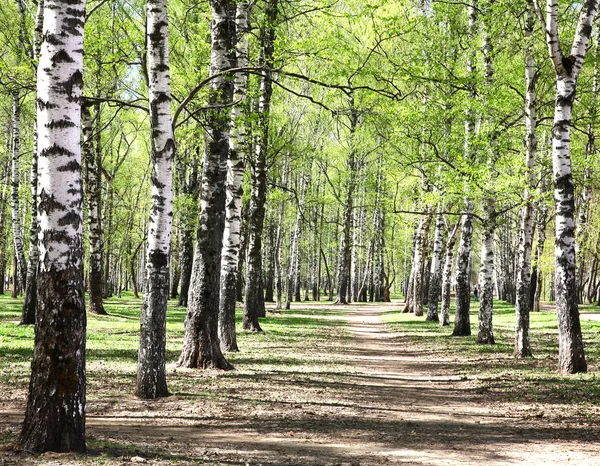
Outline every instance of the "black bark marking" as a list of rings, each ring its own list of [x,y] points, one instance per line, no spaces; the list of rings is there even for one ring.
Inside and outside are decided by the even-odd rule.
[[[53,145],[47,148],[42,149],[39,153],[39,157],[50,157],[65,156],[74,157],[74,154],[65,148],[54,143]]]
[[[81,166],[77,161],[72,159],[68,163],[57,168],[57,171],[62,172],[80,172],[81,170]]]
[[[149,253],[149,260],[152,265],[158,270],[160,270],[168,265],[168,256],[164,252],[155,250]]]
[[[83,77],[81,71],[77,70],[68,80],[62,83],[65,90],[68,95],[72,97],[73,89],[81,89],[83,85]]]
[[[53,64],[64,63],[73,63],[74,61],[70,56],[65,50],[60,50],[51,57],[51,60]]]
[[[66,210],[64,206],[60,203],[55,200],[54,195],[48,195],[44,189],[39,193],[38,212],[41,213],[50,213],[54,211],[62,211]]]
[[[58,128],[63,128],[76,127],[75,123],[69,120],[63,119],[59,120],[53,120],[49,123],[45,125],[46,127],[51,129]]]

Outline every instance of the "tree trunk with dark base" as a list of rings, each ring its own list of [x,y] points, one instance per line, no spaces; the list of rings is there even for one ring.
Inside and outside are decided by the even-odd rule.
[[[233,80],[220,76],[212,80],[209,91],[209,104],[215,109],[206,115],[206,146],[204,154],[201,194],[201,208],[197,233],[195,253],[185,326],[185,333],[183,347],[178,365],[183,367],[205,369],[209,368],[229,370],[234,368],[225,358],[221,350],[218,335],[219,298],[222,242],[225,223],[225,205],[226,199],[225,184],[229,146],[230,116],[229,107],[233,100]],[[211,62],[210,75],[214,76],[230,68],[235,61],[234,51],[235,39],[235,20],[236,4],[230,0],[211,0],[212,19],[211,36]]]
[[[169,290],[169,269],[173,211],[173,161],[175,150],[175,144],[172,131],[170,101],[171,103],[168,46],[168,20],[166,0],[147,0],[147,27],[150,123],[151,127],[152,195],[151,211],[148,228],[148,238],[145,277],[145,287],[142,306],[137,378],[135,393],[140,398],[153,399],[169,395],[166,379],[166,319]]]
[[[89,248],[90,252],[89,263],[89,312],[98,315],[106,315],[103,304],[104,273],[103,269],[104,261],[103,255],[100,200],[101,194],[100,168],[94,150],[93,140],[94,136],[91,116],[89,108],[85,103],[82,107],[82,134],[83,138],[82,151],[84,170],[84,175],[88,206]],[[99,119],[98,108],[95,117]]]
[[[434,243],[433,254],[431,263],[429,287],[428,306],[428,310],[426,320],[429,321],[439,322],[438,306],[440,293],[442,286],[442,262],[441,258],[443,247],[443,239],[444,221],[442,215],[438,214],[436,218],[434,237]]]
[[[86,317],[85,311],[83,259],[81,154],[80,143],[80,106],[82,90],[83,56],[84,2],[45,0],[44,37],[53,39],[43,42],[37,79],[37,116],[39,128],[39,200],[38,211],[40,226],[39,244],[41,257],[38,281],[38,303],[35,338],[28,397],[23,427],[18,442],[22,450],[35,453],[48,451],[63,452],[85,452],[85,433],[86,378],[85,373]]]
[[[233,107],[231,111],[231,124],[230,147],[227,166],[226,201],[225,223],[221,264],[221,284],[219,310],[218,331],[222,351],[239,351],[236,338],[235,313],[237,290],[237,274],[239,255],[241,244],[241,220],[244,166],[248,143],[246,125],[243,119],[243,110],[249,106],[242,103]],[[237,67],[247,66],[248,60],[248,33],[250,26],[250,17],[253,5],[246,3],[238,3],[236,13],[236,25],[237,29],[236,52]],[[240,102],[245,100],[247,92],[248,75],[242,72],[236,74],[234,85],[234,100]]]
[[[587,50],[587,46],[598,7],[598,0],[587,0],[582,3],[578,22],[569,57],[564,55],[560,46],[558,30],[558,3],[554,0],[546,0],[546,15],[544,27],[549,55],[556,74],[554,121],[552,132],[552,144],[554,183],[554,194],[556,210],[555,275],[556,301],[559,335],[559,370],[564,373],[587,372],[578,308],[575,259],[574,190],[572,176],[570,150],[570,134],[573,104],[575,97],[577,80]]]
[[[492,197],[484,200],[485,204],[485,214],[483,223],[481,257],[479,276],[478,280],[480,297],[478,323],[478,332],[476,342],[479,344],[495,344],[495,340],[493,330],[493,304],[494,286],[493,282],[494,254],[495,208],[495,201]]]
[[[440,325],[445,326],[450,326],[450,312],[451,290],[451,283],[454,254],[454,248],[460,223],[457,223],[452,229],[448,236],[448,239],[446,243],[446,250],[442,281],[442,293],[441,314]]]
[[[260,64],[264,68],[260,82],[260,92],[258,104],[258,135],[251,169],[252,175],[252,192],[248,219],[249,245],[246,266],[246,281],[243,316],[243,329],[251,331],[262,331],[257,318],[265,316],[265,308],[263,278],[262,249],[262,239],[264,223],[267,186],[267,154],[269,145],[269,125],[273,79],[273,65],[275,41],[275,23],[278,13],[278,0],[267,0],[265,7],[266,24],[261,28],[260,44],[261,48]]]
[[[453,336],[467,336],[471,335],[470,320],[470,294],[469,265],[472,237],[472,215],[466,214],[462,216],[461,239],[458,253],[456,282],[456,309]]]

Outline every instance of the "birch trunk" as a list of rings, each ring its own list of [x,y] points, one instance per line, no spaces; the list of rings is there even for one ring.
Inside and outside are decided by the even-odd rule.
[[[563,373],[575,373],[587,371],[584,349],[579,317],[577,297],[574,210],[574,189],[572,175],[570,152],[570,133],[573,103],[575,98],[577,80],[585,55],[598,7],[598,0],[587,0],[582,3],[577,28],[569,56],[564,55],[560,46],[558,30],[558,3],[554,0],[546,0],[545,34],[550,58],[554,66],[556,77],[554,119],[554,125],[552,131],[552,145],[554,180],[554,193],[556,212],[555,273],[556,304],[559,333],[559,370]]]
[[[243,316],[243,329],[256,332],[261,331],[258,318],[265,316],[265,309],[263,279],[262,248],[262,240],[265,212],[267,184],[267,154],[269,146],[269,125],[273,79],[273,69],[275,33],[275,24],[278,14],[278,0],[268,0],[265,7],[265,14],[267,23],[261,30],[261,53],[260,64],[264,68],[260,82],[260,93],[258,105],[258,137],[255,147],[254,162],[252,166],[252,193],[250,201],[249,224],[249,245],[246,268],[246,283]]]
[[[19,197],[19,176],[20,154],[20,92],[13,92],[13,116],[12,139],[12,160],[11,183],[11,210],[13,241],[15,254],[17,260],[18,274],[15,278],[15,290],[17,287],[17,279],[19,288],[25,289],[26,284],[27,268],[25,258],[21,225],[20,220]]]
[[[496,194],[495,189],[497,174],[495,163],[498,159],[498,133],[495,129],[491,131],[490,138],[490,154],[488,158],[489,178],[489,186],[484,201],[484,219],[482,227],[482,242],[479,277],[478,276],[479,298],[478,333],[476,341],[479,344],[495,344],[493,329],[493,308],[494,288],[493,277],[495,256],[494,243],[496,224]],[[494,85],[493,45],[490,36],[490,22],[489,3],[485,2],[483,11],[484,21],[483,45],[484,73],[486,84],[485,89],[489,94],[495,92]],[[487,116],[488,120],[494,117]]]
[[[426,253],[427,243],[429,236],[429,229],[431,221],[431,217],[428,213],[422,216],[417,233],[417,237],[415,245],[415,253],[412,267],[414,271],[413,277],[412,306],[411,312],[416,316],[423,316],[424,282],[425,284],[424,269],[426,262]]]
[[[350,294],[351,278],[352,226],[353,228],[354,196],[358,175],[358,163],[356,149],[353,142],[358,122],[358,113],[355,106],[353,97],[349,97],[349,126],[350,130],[349,141],[350,148],[347,161],[348,175],[345,185],[345,197],[342,218],[342,228],[340,240],[340,246],[338,258],[337,279],[337,296],[335,304],[348,304],[348,298]]]
[[[168,396],[166,377],[166,317],[169,292],[169,270],[173,207],[173,162],[175,147],[171,122],[171,108],[167,0],[146,0],[148,59],[150,123],[151,127],[152,195],[151,213],[149,218],[144,290],[141,317],[140,340],[138,359],[137,381],[135,393],[140,398],[151,399]]]
[[[439,322],[438,306],[440,293],[442,288],[442,262],[441,258],[443,247],[443,237],[444,223],[443,216],[438,213],[436,217],[436,220],[434,236],[434,244],[431,265],[428,304],[428,310],[426,320],[429,321]]]
[[[25,291],[21,324],[34,324],[37,305],[37,274],[39,258],[38,237],[38,231],[37,204],[38,200],[37,195],[38,171],[38,135],[37,122],[34,122],[34,136],[32,160],[30,176],[31,194],[32,194],[31,205],[31,219],[29,231],[29,253],[28,258]],[[34,30],[34,41],[33,58],[37,60],[39,56],[42,39],[44,0],[39,0],[37,8],[35,25]]]
[[[529,320],[530,307],[529,309],[531,254],[532,248],[534,220],[531,193],[535,188],[536,179],[535,172],[537,145],[536,128],[537,124],[536,107],[535,71],[534,50],[534,4],[529,2],[525,28],[525,73],[526,83],[525,119],[526,133],[525,143],[526,181],[527,185],[524,194],[525,206],[523,210],[519,234],[519,242],[515,309],[516,321],[514,351],[515,356],[523,358],[532,356],[530,345],[529,330],[530,325]]]
[[[230,114],[227,108],[233,101],[233,80],[221,76],[212,80],[209,92],[209,103],[214,109],[207,114],[207,143],[204,155],[201,197],[201,209],[197,234],[194,262],[186,320],[183,348],[178,365],[189,368],[211,368],[228,370],[233,368],[223,355],[218,340],[219,290],[222,243],[225,220],[225,204],[226,200],[225,183],[229,148]],[[230,68],[235,59],[234,55],[235,37],[235,3],[230,0],[211,0],[212,19],[211,36],[211,64],[210,75],[215,75]]]
[[[461,237],[458,254],[456,282],[456,309],[453,336],[471,336],[470,321],[470,282],[469,269],[473,228],[471,213],[473,209],[472,201],[466,198],[465,203],[466,214],[462,217]],[[471,99],[477,98],[476,75],[476,48],[472,43],[477,31],[478,17],[478,0],[471,0],[468,6],[468,32],[471,51],[467,61],[467,75],[469,82]],[[471,140],[476,130],[474,110],[468,106],[465,121],[465,138],[464,151],[466,160],[470,162],[474,161],[473,145]]]
[[[235,326],[235,311],[237,292],[237,274],[239,254],[241,242],[240,237],[241,210],[242,206],[244,165],[245,161],[245,150],[248,144],[242,110],[247,107],[244,103],[247,93],[248,73],[241,72],[235,75],[233,100],[241,102],[232,108],[231,115],[231,133],[229,141],[229,154],[227,162],[225,221],[220,276],[220,294],[218,328],[219,339],[222,351],[239,351],[237,344]],[[250,27],[250,17],[253,5],[249,3],[239,3],[237,7],[235,20],[237,33],[236,54],[237,67],[245,67],[248,63],[248,35]]]
[[[102,242],[101,213],[101,207],[100,203],[101,191],[100,169],[97,158],[94,152],[92,121],[88,105],[83,104],[82,109],[82,134],[83,138],[82,151],[88,208],[89,270],[89,312],[100,315],[106,315],[102,301],[104,277],[103,267],[104,263]],[[97,112],[95,118],[100,118]]]
[[[457,262],[456,287],[456,306],[453,336],[467,336],[471,335],[470,320],[470,291],[469,266],[472,237],[472,214],[466,214],[462,216],[461,231],[461,238],[459,246]],[[466,208],[470,211],[470,205]]]
[[[493,198],[485,199],[485,220],[482,235],[481,264],[480,262],[479,280],[480,300],[478,324],[478,333],[476,341],[479,344],[495,344],[493,329],[493,303],[494,287],[493,280],[494,258],[494,243],[495,203]]]
[[[450,323],[451,286],[452,276],[452,270],[454,259],[454,248],[460,223],[457,223],[449,233],[446,245],[446,250],[441,289],[442,293],[441,313],[442,317],[440,320],[440,325],[449,327]]]
[[[39,232],[40,264],[38,280],[38,303],[35,338],[28,398],[23,426],[18,442],[22,450],[38,453],[47,451],[64,452],[85,452],[85,409],[86,399],[85,354],[86,322],[83,273],[82,194],[80,140],[80,106],[82,90],[83,56],[83,39],[85,2],[45,0],[43,34],[46,39],[42,47],[37,78],[37,119],[39,127]]]
[[[532,310],[534,312],[540,312],[540,303],[542,288],[542,278],[543,278],[541,266],[541,259],[543,254],[546,237],[546,232],[548,212],[548,208],[543,200],[539,202],[537,210],[537,217],[536,222],[537,240],[535,260],[534,266],[536,270],[537,283],[534,296]],[[540,182],[540,190],[543,190],[544,182]]]

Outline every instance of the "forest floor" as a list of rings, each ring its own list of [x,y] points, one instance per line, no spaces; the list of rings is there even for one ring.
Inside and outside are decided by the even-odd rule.
[[[522,362],[510,356],[510,308],[498,308],[497,345],[484,347],[473,344],[474,338],[449,338],[450,330],[398,311],[400,303],[335,307],[325,303],[292,303],[296,309],[267,317],[264,335],[240,334],[241,352],[228,356],[238,369],[227,373],[178,369],[174,364],[182,336],[179,330],[169,330],[169,383],[173,396],[155,401],[142,401],[130,395],[135,375],[135,323],[126,308],[111,310],[122,326],[92,316],[89,341],[87,434],[89,451],[86,455],[48,453],[40,456],[27,456],[13,450],[24,409],[27,381],[27,350],[23,350],[19,360],[7,350],[8,338],[24,339],[10,318],[0,321],[9,337],[0,335],[0,465],[120,465],[136,463],[159,465],[375,465],[398,464],[421,465],[526,465],[547,464],[600,465],[600,382],[596,381],[600,327],[596,322],[585,328],[588,342],[597,345],[588,355],[590,374],[563,376],[556,374],[551,312],[532,319],[533,342],[540,355]],[[124,345],[112,347],[98,335],[98,321]],[[181,315],[171,312],[171,317],[180,325]]]

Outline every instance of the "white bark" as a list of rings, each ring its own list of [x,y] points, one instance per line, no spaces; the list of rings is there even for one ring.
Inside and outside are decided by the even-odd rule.
[[[438,213],[436,218],[433,253],[431,262],[430,277],[428,304],[428,311],[426,320],[431,321],[439,322],[438,307],[439,299],[439,295],[441,291],[442,283],[442,259],[443,243],[444,221],[443,216]]]
[[[493,281],[494,259],[494,240],[495,204],[493,198],[485,200],[485,224],[483,227],[480,269],[478,278],[480,306],[479,311],[477,343],[482,344],[495,344],[492,322],[493,316],[493,304],[494,286]]]
[[[576,268],[574,210],[574,192],[570,154],[570,134],[572,110],[576,89],[577,80],[586,52],[587,45],[592,32],[592,25],[598,9],[598,0],[587,0],[582,3],[578,23],[569,56],[565,56],[561,49],[558,31],[558,2],[554,0],[547,0],[544,27],[549,56],[554,66],[556,77],[554,124],[552,132],[552,144],[554,183],[554,192],[556,211],[555,273],[556,303],[559,332],[559,371],[566,373],[586,372],[587,368],[584,351],[578,309],[578,296],[576,282]]]
[[[39,234],[40,256],[38,284],[38,305],[30,387],[24,424],[19,441],[22,449],[31,452],[56,451],[85,451],[85,342],[86,338],[83,275],[82,193],[80,131],[80,106],[82,94],[83,52],[83,41],[85,2],[46,0],[44,8],[43,35],[45,39],[42,45],[37,76],[37,117],[39,132],[39,177],[38,181],[40,230]]]
[[[19,186],[20,138],[20,96],[19,92],[14,92],[13,98],[12,158],[11,185],[11,211],[13,242],[18,268],[18,285],[21,289],[25,289],[27,268],[25,258],[22,231],[20,219],[19,198]],[[17,281],[14,285],[17,286]]]
[[[532,198],[531,194],[535,188],[536,179],[535,172],[537,145],[536,128],[537,124],[536,105],[534,44],[534,17],[533,4],[529,3],[525,33],[525,83],[526,87],[525,116],[526,135],[525,140],[526,186],[524,193],[525,206],[522,213],[519,235],[515,313],[516,319],[514,353],[516,357],[527,357],[531,356],[529,336],[529,307],[531,255],[532,247],[534,222]]]
[[[175,148],[171,123],[168,30],[167,0],[148,0],[146,7],[147,27],[150,122],[151,126],[152,194],[151,214],[148,227],[147,256],[145,274],[145,289],[142,306],[140,342],[136,395],[143,398],[156,398],[168,395],[166,380],[166,323],[167,301],[169,293],[169,269],[173,208],[173,160]]]
[[[235,319],[236,289],[241,236],[240,237],[244,170],[247,142],[246,125],[243,119],[243,113],[247,92],[248,74],[244,72],[236,73],[234,84],[234,101],[239,103],[232,108],[231,115],[231,132],[229,142],[230,149],[227,163],[225,221],[221,262],[221,285],[219,312],[219,326],[218,331],[222,351],[238,351],[235,335]],[[248,63],[248,36],[250,25],[250,17],[253,6],[250,2],[237,4],[236,17],[237,40],[236,49],[237,67],[245,67]]]
[[[442,295],[441,314],[440,325],[445,326],[450,325],[450,311],[451,291],[452,269],[454,260],[454,248],[460,224],[458,221],[448,234],[448,238],[446,244],[446,250],[442,281]]]

